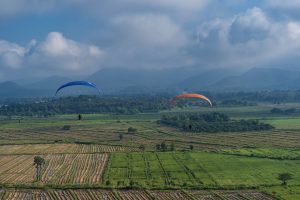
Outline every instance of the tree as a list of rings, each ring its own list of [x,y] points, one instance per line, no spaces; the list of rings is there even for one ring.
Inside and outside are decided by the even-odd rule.
[[[70,130],[71,128],[71,126],[69,125],[64,125],[62,128],[62,130]]]
[[[141,144],[139,147],[140,150],[144,151],[145,149],[145,145]]]
[[[160,144],[156,144],[156,151],[160,151],[161,149],[161,145]]]
[[[278,180],[282,181],[282,184],[285,185],[287,184],[287,181],[292,179],[292,175],[289,173],[280,173],[278,176]]]
[[[41,174],[41,170],[42,166],[46,163],[45,162],[44,158],[43,158],[39,156],[35,156],[34,159],[34,164],[36,167],[36,180],[39,181],[40,179]]]
[[[167,146],[165,142],[162,142],[161,144],[161,148],[164,152],[165,151],[167,150]]]
[[[170,147],[171,152],[172,151],[175,151],[175,146],[173,142]]]
[[[129,127],[128,129],[128,133],[133,133],[137,132],[137,129],[133,128],[134,127]]]
[[[122,140],[123,138],[123,134],[119,134],[119,140]]]

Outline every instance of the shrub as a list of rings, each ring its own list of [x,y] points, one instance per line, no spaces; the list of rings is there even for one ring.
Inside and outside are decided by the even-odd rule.
[[[62,130],[70,130],[71,128],[71,126],[69,125],[64,125],[62,128]]]

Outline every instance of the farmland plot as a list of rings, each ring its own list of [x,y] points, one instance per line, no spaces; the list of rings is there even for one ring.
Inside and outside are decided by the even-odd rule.
[[[293,174],[293,179],[288,182],[291,184],[298,184],[300,180],[300,160],[278,160],[263,158],[248,157],[231,155],[226,155],[217,153],[197,152],[148,152],[138,153],[120,153],[112,154],[111,163],[106,172],[105,181],[109,181],[114,186],[129,186],[131,182],[135,185],[156,188],[175,186],[179,187],[194,186],[200,187],[203,186],[213,187],[218,186],[247,186],[272,185],[281,183],[277,178],[278,174],[286,171]]]
[[[113,185],[124,186],[128,186],[130,181],[131,182],[139,184],[137,185],[156,187],[175,185],[179,186],[184,185],[197,185],[201,184],[201,183],[180,161],[173,157],[177,157],[171,153],[161,153],[146,152],[142,153],[120,153],[112,154],[111,160],[111,164],[108,169],[106,179],[113,183]]]
[[[92,153],[113,152],[121,152],[134,151],[138,151],[138,149],[136,148],[117,146],[102,145],[98,145],[90,144],[92,145],[76,144],[29,144],[27,145],[0,145],[0,154],[3,155],[9,155],[30,154],[58,154],[62,153],[66,154],[87,153]]]
[[[33,158],[34,156],[25,155],[21,155],[19,156],[0,156],[0,183],[2,183],[26,184],[34,182],[35,168],[33,165]]]
[[[143,190],[122,190],[118,191],[118,193],[120,197],[121,200],[149,200],[153,199],[149,196],[149,194]]]
[[[7,190],[4,197],[5,200],[73,200],[71,199],[78,200],[113,200],[117,199],[114,195],[112,191],[108,190],[23,190],[19,189],[21,190]]]
[[[97,184],[101,183],[102,175],[108,159],[108,154],[65,154],[61,155],[47,155],[45,160],[49,160],[45,170],[42,176],[42,182],[48,184],[46,183],[57,184],[67,184],[65,183],[74,184]]]
[[[198,200],[222,200],[222,198],[221,198],[217,195],[208,190],[191,190],[187,192],[191,193],[190,194]]]
[[[276,160],[260,158],[252,158],[239,156],[225,155],[213,153],[203,153],[190,153],[191,158],[196,162],[200,164],[204,170],[208,172],[211,177],[215,180],[218,185],[225,186],[243,185],[250,186],[279,184],[281,183],[277,178],[278,174],[287,171],[293,174],[293,179],[289,182],[295,184],[299,183],[300,177],[300,161],[296,160]]]
[[[239,194],[248,199],[253,200],[274,200],[274,198],[268,195],[267,195],[264,193],[256,191],[240,191]]]
[[[191,198],[181,191],[177,190],[167,191],[162,191],[156,190],[158,191],[150,191],[153,197],[154,195],[155,199],[160,200],[176,200],[191,199]]]
[[[279,186],[273,186],[275,187],[271,187],[263,188],[263,191],[269,194],[271,194],[278,198],[279,199],[284,199],[289,200],[287,199],[296,200],[300,199],[300,186],[289,186],[285,187]]]
[[[235,200],[244,200],[246,199],[237,192],[235,191],[217,191],[217,193],[221,196],[226,199]]]
[[[48,155],[44,157],[46,161],[46,165],[42,168],[42,176],[41,183],[48,184],[100,184],[102,180],[102,175],[108,159],[108,154],[63,154],[59,155]],[[34,155],[16,155],[12,156],[6,155],[8,156],[0,156],[0,183],[23,184],[31,184],[35,179],[35,167],[33,164]]]

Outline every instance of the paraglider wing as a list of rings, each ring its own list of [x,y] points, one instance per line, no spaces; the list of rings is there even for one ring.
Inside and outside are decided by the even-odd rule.
[[[100,91],[95,84],[92,83],[87,81],[71,81],[73,82],[69,82],[59,87],[56,92],[55,95],[61,90],[64,88],[72,86],[86,86],[95,88],[100,94]]]
[[[195,98],[202,99],[206,101],[210,104],[211,107],[212,105],[212,104],[210,100],[206,97],[204,95],[193,93],[187,93],[179,95],[174,98],[174,102],[179,99],[190,98]]]

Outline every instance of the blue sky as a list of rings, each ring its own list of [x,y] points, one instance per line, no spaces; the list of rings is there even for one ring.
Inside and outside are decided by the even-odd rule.
[[[300,0],[294,0],[285,1],[279,0],[152,0],[37,0],[0,0],[0,80],[40,77],[44,77],[52,75],[75,76],[85,76],[101,69],[114,67],[129,68],[148,68],[153,69],[184,67],[197,67],[204,70],[216,68],[247,69],[254,67],[275,67],[298,68],[298,59],[300,51],[300,10]]]

